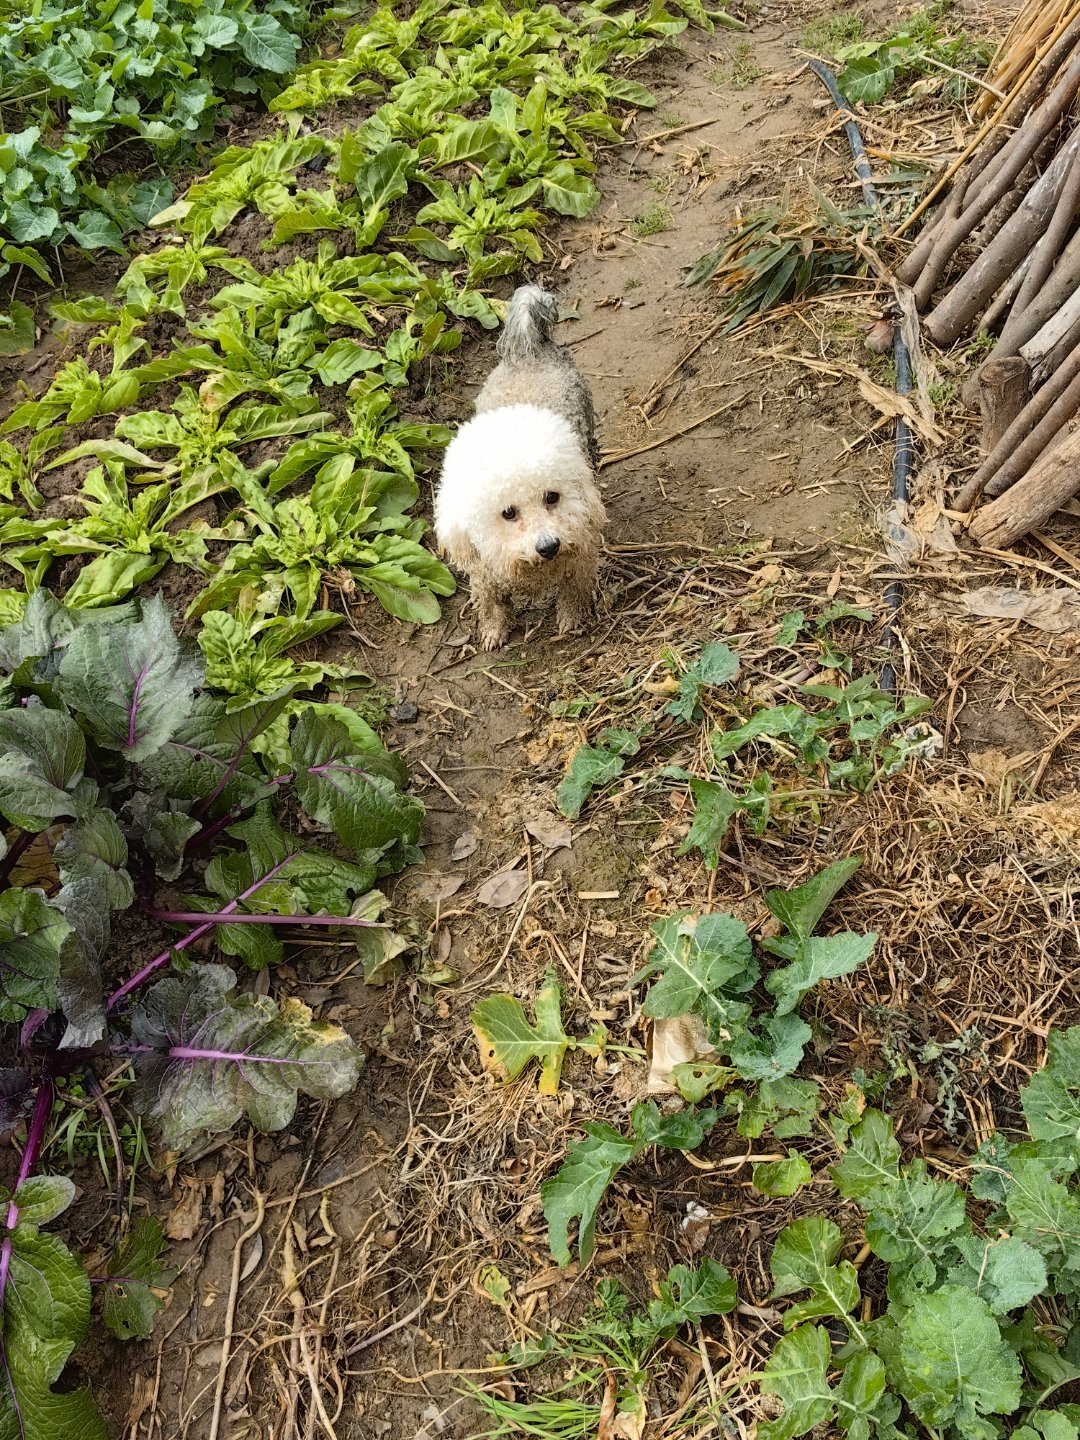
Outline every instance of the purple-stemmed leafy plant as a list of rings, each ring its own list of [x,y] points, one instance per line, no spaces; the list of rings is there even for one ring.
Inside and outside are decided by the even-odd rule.
[[[0,819],[0,952],[0,1021],[7,1021],[22,1063],[0,1072],[0,1124],[9,1130],[29,1115],[28,1135],[0,1246],[0,1440],[96,1440],[105,1433],[88,1391],[61,1394],[52,1388],[89,1323],[91,1285],[81,1264],[57,1237],[39,1230],[71,1203],[70,1180],[34,1174],[64,1075],[129,1056],[135,1076],[134,1104],[157,1124],[164,1145],[175,1152],[246,1117],[258,1130],[279,1130],[291,1121],[300,1093],[330,1100],[354,1086],[363,1056],[344,1030],[318,1021],[302,1003],[243,992],[225,964],[187,964],[184,952],[200,941],[256,970],[281,960],[286,938],[302,929],[357,949],[369,980],[383,980],[405,944],[379,919],[385,902],[376,883],[414,857],[424,809],[404,791],[405,768],[355,716],[347,726],[328,708],[304,712],[290,723],[287,765],[275,765],[251,745],[286,709],[289,691],[239,707],[201,691],[202,663],[196,648],[177,637],[162,597],[109,610],[74,611],[38,590],[18,623],[0,631]],[[102,1281],[105,1322],[120,1336],[147,1335],[169,1274],[161,1265],[161,1229],[150,1220],[132,1228]],[[113,917],[134,908],[162,927],[161,946],[126,974],[114,974]],[[280,823],[284,810],[304,815],[302,841]]]

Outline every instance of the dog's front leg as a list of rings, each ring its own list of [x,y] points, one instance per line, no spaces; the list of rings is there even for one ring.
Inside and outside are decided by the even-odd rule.
[[[506,644],[513,628],[514,614],[509,595],[487,576],[470,576],[472,593],[477,615],[480,645],[483,650],[495,650]]]
[[[597,569],[595,558],[584,557],[568,568],[560,578],[556,606],[558,629],[560,634],[565,634],[581,629],[592,616],[595,608]]]

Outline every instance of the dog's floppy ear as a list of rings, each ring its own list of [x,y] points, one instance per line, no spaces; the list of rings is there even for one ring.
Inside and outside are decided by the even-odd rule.
[[[447,520],[437,523],[436,538],[439,548],[449,563],[455,567],[466,572],[475,567],[479,557],[466,528]]]

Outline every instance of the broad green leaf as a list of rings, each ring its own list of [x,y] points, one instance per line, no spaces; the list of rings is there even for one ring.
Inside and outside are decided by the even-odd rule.
[[[1024,1240],[1044,1257],[1050,1274],[1057,1275],[1059,1286],[1066,1276],[1080,1277],[1080,1198],[1062,1182],[1054,1178],[1050,1166],[1036,1159],[1024,1159],[1013,1162],[1005,1203],[1015,1236]]]
[[[128,845],[112,811],[100,807],[89,811],[77,824],[67,826],[52,852],[64,886],[77,879],[90,879],[99,887],[110,910],[127,909],[134,901],[134,885],[125,867],[128,859]]]
[[[866,1111],[861,1121],[851,1129],[850,1145],[839,1164],[831,1169],[831,1174],[842,1197],[863,1204],[870,1204],[881,1187],[890,1188],[899,1180],[900,1147],[895,1137],[891,1121],[880,1111],[871,1109]]]
[[[136,1077],[135,1098],[138,1108],[159,1122],[165,1147],[181,1151],[201,1135],[227,1132],[244,1114],[259,1131],[277,1131],[287,1126],[295,1112],[298,1091],[323,1099],[337,1098],[354,1088],[362,1059],[361,1052],[340,1027],[312,1020],[311,1011],[299,1001],[287,998],[280,1007],[267,996],[235,993],[236,976],[227,966],[196,964],[182,975],[169,976],[151,987],[131,1017]]]
[[[595,788],[608,784],[622,774],[624,767],[624,760],[612,751],[582,744],[574,753],[568,772],[558,787],[556,794],[556,802],[561,812],[570,819],[576,819]]]
[[[817,1216],[800,1218],[785,1226],[778,1237],[769,1262],[774,1282],[773,1298],[781,1298],[808,1289],[813,1292],[810,1298],[790,1307],[784,1314],[784,1329],[790,1329],[808,1320],[828,1316],[845,1320],[859,1303],[860,1293],[857,1271],[849,1261],[837,1261],[843,1246],[842,1232],[832,1220]]]
[[[734,1068],[703,1061],[693,1062],[682,1062],[672,1067],[670,1079],[683,1098],[693,1104],[699,1103],[715,1090],[727,1088],[737,1076]]]
[[[678,852],[681,856],[695,848],[699,850],[709,871],[717,868],[721,848],[730,828],[732,818],[741,808],[740,798],[733,793],[722,783],[699,779],[691,779],[690,788],[696,807],[691,827]]]
[[[245,15],[241,24],[237,42],[246,59],[257,68],[275,74],[285,75],[295,68],[299,46],[297,38],[287,30],[270,13],[251,10]]]
[[[55,1010],[58,1006],[58,988],[62,953],[72,938],[72,928],[61,914],[49,905],[41,892],[14,888],[0,893],[0,1021],[19,1022],[33,1009]]]
[[[781,923],[786,933],[799,942],[807,941],[813,934],[832,900],[862,864],[862,857],[850,857],[831,865],[800,886],[790,890],[773,889],[766,894],[766,905],[772,915]]]
[[[953,1242],[963,1258],[963,1267],[950,1266],[950,1279],[965,1285],[983,1298],[995,1315],[1002,1316],[1027,1304],[1046,1289],[1048,1278],[1046,1263],[1038,1251],[1021,1239],[1007,1236],[995,1241],[969,1235]]]
[[[176,1272],[161,1264],[161,1258],[168,1248],[160,1223],[153,1217],[143,1216],[134,1221],[126,1238],[109,1262],[102,1316],[105,1325],[117,1339],[147,1339],[151,1335],[156,1314],[165,1301],[154,1291],[165,1291],[171,1284]]]
[[[578,1220],[578,1252],[581,1265],[587,1264],[594,1250],[596,1211],[610,1182],[620,1169],[653,1143],[679,1150],[696,1149],[717,1117],[715,1110],[663,1116],[653,1101],[636,1104],[631,1114],[631,1135],[625,1136],[607,1124],[593,1123],[585,1125],[585,1138],[571,1143],[559,1172],[541,1184],[540,1193],[547,1222],[550,1251],[560,1265],[570,1264],[569,1225]]]
[[[568,163],[558,164],[541,179],[546,206],[558,214],[580,219],[588,215],[599,202],[600,192],[594,182],[586,176],[575,172]]]
[[[1047,1062],[1021,1090],[1021,1101],[1030,1134],[1036,1140],[1068,1140],[1080,1146],[1080,1025],[1064,1032],[1052,1030],[1047,1039]]]
[[[702,689],[707,686],[716,686],[730,682],[737,677],[739,669],[739,657],[724,644],[711,641],[703,646],[699,657],[680,678],[677,695],[665,705],[665,713],[687,722],[700,718],[699,702]]]
[[[848,62],[838,81],[838,88],[845,99],[853,103],[875,104],[881,101],[893,86],[896,73],[891,66],[883,65],[877,58],[868,57],[860,59],[854,59]]]
[[[539,1093],[557,1095],[564,1054],[573,1043],[563,1028],[561,1018],[562,993],[553,971],[548,970],[535,1001],[536,1025],[529,1024],[521,1003],[516,998],[505,994],[489,997],[474,1008],[471,1018],[484,1069],[513,1081],[533,1058],[540,1063]]]
[[[868,959],[877,941],[875,933],[862,935],[846,932],[835,936],[809,938],[801,943],[799,959],[766,975],[765,986],[776,999],[776,1015],[782,1016],[794,1011],[807,991],[822,980],[837,978],[851,973]]]
[[[638,1142],[605,1124],[595,1122],[585,1125],[585,1138],[571,1143],[559,1171],[540,1185],[540,1194],[548,1226],[549,1247],[554,1258],[560,1266],[568,1265],[572,1259],[569,1241],[571,1223],[578,1221],[578,1253],[582,1265],[587,1264],[594,1250],[596,1211],[610,1182],[622,1167],[639,1153]]]
[[[23,302],[8,300],[4,314],[0,314],[0,356],[15,356],[25,354],[34,348],[37,335],[33,310]]]
[[[832,1352],[828,1335],[823,1327],[807,1325],[778,1340],[766,1365],[760,1382],[762,1394],[779,1398],[783,1403],[783,1413],[778,1419],[759,1421],[758,1432],[763,1440],[790,1440],[807,1432],[833,1416],[835,1408],[827,1374]]]
[[[51,1388],[60,1378],[71,1353],[86,1335],[90,1316],[90,1282],[80,1262],[55,1235],[42,1234],[29,1222],[12,1233],[10,1266],[3,1298],[4,1383],[0,1385],[0,1436],[5,1440],[107,1440],[106,1431],[88,1390],[57,1392]]]
[[[866,1203],[870,1206],[865,1221],[866,1238],[874,1253],[893,1267],[890,1278],[907,1287],[903,1294],[909,1295],[913,1286],[933,1287],[952,1242],[970,1232],[963,1191],[951,1182],[930,1179],[925,1175],[923,1163],[916,1161],[907,1175],[874,1192]]]
[[[73,792],[82,778],[86,759],[85,739],[75,720],[61,711],[34,705],[0,712],[0,813],[20,828],[36,832],[43,830],[56,818],[75,816],[78,804]]]
[[[47,590],[37,590],[29,598],[21,617],[0,630],[0,669],[18,677],[20,683],[29,684],[32,679],[42,681],[53,679],[57,671],[61,644],[75,627],[75,620]]]
[[[714,757],[718,763],[730,757],[752,741],[761,738],[784,738],[805,733],[808,728],[812,731],[816,730],[813,720],[801,706],[793,702],[783,706],[768,708],[758,712],[743,724],[725,732],[716,731],[711,735],[710,742]]]
[[[758,1430],[763,1440],[791,1440],[832,1418],[854,1440],[867,1440],[873,1431],[886,1435],[893,1433],[893,1423],[899,1415],[899,1405],[886,1389],[886,1371],[879,1356],[863,1351],[851,1356],[836,1386],[830,1389],[828,1374],[831,1352],[827,1331],[821,1326],[806,1325],[779,1340],[762,1374],[761,1393],[780,1397],[785,1407],[779,1419],[759,1422]]]
[[[293,729],[290,742],[295,771],[293,784],[305,811],[314,819],[331,826],[338,838],[357,852],[385,851],[398,842],[411,845],[417,841],[424,811],[421,803],[401,793],[384,775],[375,773],[361,751],[359,755],[346,727],[338,720],[304,711]]]
[[[915,1303],[877,1332],[877,1347],[892,1382],[923,1425],[938,1427],[956,1425],[962,1433],[988,1433],[980,1429],[981,1416],[1011,1414],[1020,1403],[1022,1367],[1003,1337],[987,1303],[963,1287],[948,1284],[933,1294],[918,1296]]]
[[[703,1021],[713,1044],[720,1046],[741,1028],[750,1012],[750,1003],[734,997],[746,993],[758,975],[746,926],[732,915],[718,914],[697,917],[685,916],[667,917],[651,926],[656,941],[643,968],[630,980],[633,987],[654,976],[659,976],[646,997],[642,1012],[652,1018],[673,1018],[693,1013]]]
[[[727,1270],[715,1261],[706,1257],[695,1271],[681,1265],[673,1267],[665,1280],[659,1283],[659,1298],[649,1303],[649,1320],[657,1335],[669,1338],[683,1325],[696,1324],[710,1316],[729,1313],[737,1304],[737,1287]]]
[[[138,761],[154,752],[169,739],[190,712],[196,688],[202,679],[202,665],[193,646],[176,638],[167,604],[160,593],[143,602],[139,621],[80,626],[69,639],[61,659],[59,684],[63,698],[86,721],[95,739],[108,749],[119,750],[127,760]]]
[[[814,1082],[785,1077],[761,1082],[749,1098],[740,1092],[734,1092],[732,1098],[740,1102],[738,1133],[746,1138],[759,1138],[769,1127],[778,1141],[808,1135],[812,1132],[820,1101],[819,1088]]]
[[[66,1176],[32,1176],[21,1185],[12,1198],[12,1202],[18,1209],[18,1224],[39,1226],[48,1223],[69,1208],[75,1197],[76,1191],[74,1183]]]
[[[730,1048],[731,1062],[743,1080],[774,1081],[794,1073],[802,1059],[805,1046],[811,1038],[811,1028],[796,1015],[790,1013],[766,1017],[758,1032],[749,1026],[736,1037]]]
[[[791,1197],[813,1178],[811,1168],[803,1156],[796,1154],[780,1161],[756,1162],[752,1168],[752,1185],[763,1194],[775,1197]]]

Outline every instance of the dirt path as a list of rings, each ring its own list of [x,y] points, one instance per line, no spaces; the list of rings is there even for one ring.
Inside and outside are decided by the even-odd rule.
[[[570,826],[555,813],[554,792],[570,754],[601,723],[621,723],[671,655],[711,638],[731,638],[761,694],[779,683],[752,643],[757,620],[834,595],[879,608],[877,519],[888,482],[888,429],[862,443],[877,418],[843,381],[776,359],[776,347],[867,362],[860,326],[876,313],[853,296],[802,324],[772,325],[737,343],[712,335],[682,369],[678,359],[715,324],[709,289],[681,289],[683,273],[713,245],[726,218],[810,176],[833,194],[847,194],[851,162],[819,89],[791,53],[807,15],[779,4],[763,9],[747,35],[690,33],[643,76],[661,103],[605,161],[598,214],[552,234],[553,279],[573,319],[562,330],[596,393],[603,447],[613,457],[686,429],[686,435],[603,468],[610,524],[604,612],[593,634],[558,642],[542,615],[495,657],[475,652],[466,594],[451,602],[442,625],[409,633],[359,613],[352,657],[379,679],[407,717],[387,737],[409,762],[428,809],[423,861],[393,888],[396,909],[431,920],[432,942],[415,970],[376,991],[315,949],[273,976],[362,1040],[370,1058],[357,1093],[326,1111],[308,1105],[287,1136],[217,1144],[172,1187],[194,1222],[159,1351],[137,1363],[136,1394],[153,1398],[163,1440],[207,1436],[219,1375],[224,1375],[222,1439],[335,1435],[341,1440],[467,1440],[479,1425],[460,1385],[513,1339],[584,1306],[599,1273],[618,1274],[640,1295],[673,1263],[705,1249],[738,1269],[751,1299],[765,1300],[756,1248],[788,1218],[781,1203],[765,1221],[736,1179],[702,1175],[676,1157],[641,1166],[615,1197],[589,1278],[551,1268],[537,1187],[586,1119],[622,1123],[645,1078],[639,1058],[569,1059],[558,1097],[541,1098],[530,1083],[499,1090],[481,1074],[468,1016],[477,999],[503,989],[530,1001],[549,966],[562,983],[571,1034],[603,1022],[620,1045],[643,1043],[638,1001],[627,989],[651,921],[678,908],[759,909],[762,883],[791,882],[860,842],[870,856],[888,850],[889,798],[733,853],[712,877],[698,859],[677,854],[690,820],[683,792],[633,783]],[[914,998],[908,963],[926,941],[909,930],[889,941],[861,999],[845,983],[834,988],[823,1025],[849,1047],[841,1060],[815,1062],[826,1087],[867,1057],[866,1003],[895,1007]],[[486,344],[430,374],[426,409],[459,420],[493,360]],[[522,876],[506,905],[483,904],[483,883],[515,866]],[[843,638],[859,670],[874,664],[873,627],[855,627]],[[223,1371],[225,1313],[232,1287],[239,1296],[229,1349],[245,1362]],[[496,1264],[511,1286],[502,1308],[484,1292],[484,1267]],[[893,882],[926,890],[931,881],[909,866]],[[695,1239],[685,1221],[696,1204],[710,1218]],[[914,1026],[938,1023],[913,1003]],[[911,824],[926,817],[910,796]]]

